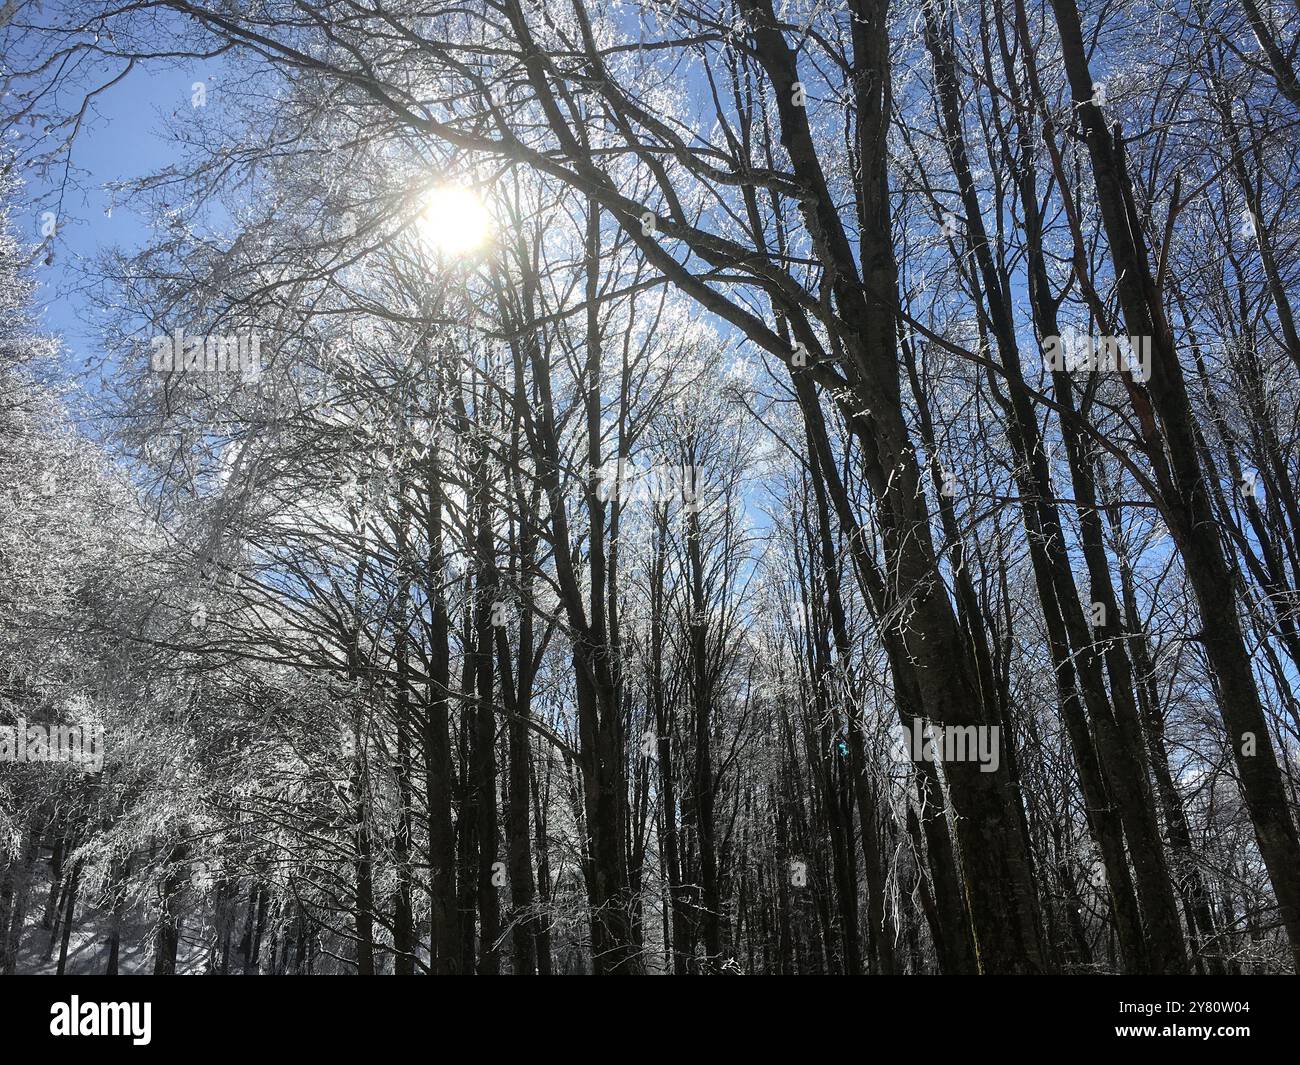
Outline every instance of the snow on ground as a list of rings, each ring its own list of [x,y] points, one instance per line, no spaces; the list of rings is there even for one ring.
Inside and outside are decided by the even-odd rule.
[[[100,975],[105,973],[109,955],[110,916],[97,907],[83,905],[79,900],[69,941],[65,975]],[[49,890],[49,881],[38,873],[38,879],[32,883],[30,902],[17,960],[18,974],[52,975],[56,973],[60,945],[57,940],[51,945],[52,933],[40,926]],[[153,967],[153,923],[139,911],[126,913],[121,930],[119,953],[119,975],[151,974]],[[192,928],[182,925],[176,972],[183,975],[200,974],[205,967],[209,949],[208,929],[197,925]]]

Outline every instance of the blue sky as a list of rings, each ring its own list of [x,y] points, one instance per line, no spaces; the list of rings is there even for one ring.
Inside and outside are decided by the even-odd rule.
[[[67,343],[69,365],[77,369],[100,354],[99,336],[90,299],[77,287],[85,281],[79,268],[104,250],[117,246],[131,250],[146,239],[145,221],[120,202],[114,203],[105,187],[114,182],[133,179],[162,168],[176,157],[175,147],[162,135],[163,117],[180,107],[190,109],[191,86],[195,80],[206,80],[210,93],[215,87],[212,74],[220,64],[215,62],[186,69],[157,67],[136,71],[96,99],[72,150],[73,176],[65,191],[59,214],[54,264],[37,263],[36,276],[40,284],[37,299],[45,330],[62,335]],[[42,203],[41,208],[29,207],[26,219],[18,219],[22,236],[39,243],[45,201],[62,172],[44,181],[31,173],[26,174],[28,200]]]

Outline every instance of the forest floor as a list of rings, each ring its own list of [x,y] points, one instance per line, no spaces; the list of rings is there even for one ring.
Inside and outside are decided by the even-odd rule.
[[[97,907],[88,907],[78,903],[69,942],[65,975],[99,975],[105,972],[109,955],[110,915]],[[60,945],[56,939],[51,945],[52,932],[40,926],[50,887],[48,878],[40,877],[32,883],[27,921],[20,945],[16,969],[19,974],[52,975],[56,974]],[[123,975],[142,975],[153,972],[152,923],[141,911],[127,911],[120,932],[119,973]],[[210,947],[206,928],[188,928],[182,924],[177,961],[177,975],[201,974]]]

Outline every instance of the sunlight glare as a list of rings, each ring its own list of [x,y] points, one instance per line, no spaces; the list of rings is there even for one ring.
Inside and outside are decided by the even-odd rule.
[[[476,193],[469,188],[457,185],[446,185],[433,188],[426,196],[424,208],[419,216],[418,225],[422,238],[427,245],[445,254],[455,256],[464,255],[481,247],[486,243],[492,228],[490,215]]]

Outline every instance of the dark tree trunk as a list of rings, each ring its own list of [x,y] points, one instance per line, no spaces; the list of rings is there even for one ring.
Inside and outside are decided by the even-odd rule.
[[[1093,97],[1093,84],[1077,8],[1072,0],[1052,0],[1067,76],[1090,157],[1102,218],[1116,275],[1119,300],[1129,334],[1152,338],[1152,376],[1145,389],[1129,379],[1129,391],[1144,432],[1143,443],[1161,489],[1165,514],[1200,607],[1203,642],[1222,695],[1222,713],[1243,793],[1296,963],[1300,968],[1300,844],[1240,623],[1230,564],[1225,556],[1198,455],[1193,414],[1175,344],[1152,273],[1117,126],[1113,135]]]

